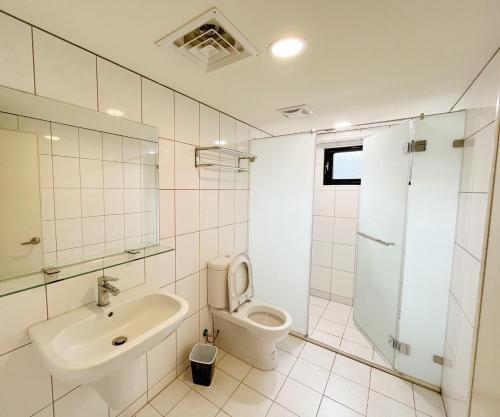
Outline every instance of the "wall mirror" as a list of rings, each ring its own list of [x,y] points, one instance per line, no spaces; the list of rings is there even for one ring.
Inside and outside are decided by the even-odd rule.
[[[0,288],[10,293],[30,287],[35,283],[61,279],[158,252],[158,137],[157,128],[0,86],[0,191],[2,198],[0,213]],[[52,277],[40,271],[52,267]]]

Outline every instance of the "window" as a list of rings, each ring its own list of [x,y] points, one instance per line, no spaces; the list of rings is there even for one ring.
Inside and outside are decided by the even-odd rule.
[[[328,148],[324,150],[324,172],[323,185],[345,185],[360,184],[361,182],[362,164],[361,155],[363,147],[360,144],[359,146],[355,146]]]

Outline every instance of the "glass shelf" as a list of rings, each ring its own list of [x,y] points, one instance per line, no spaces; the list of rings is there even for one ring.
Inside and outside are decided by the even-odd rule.
[[[0,298],[6,296],[20,292],[73,278],[85,274],[124,264],[171,251],[175,249],[170,247],[159,245],[154,245],[130,251],[123,252],[108,256],[82,262],[54,268],[58,272],[52,273],[42,271],[34,273],[28,275],[20,276],[4,280],[0,280]]]

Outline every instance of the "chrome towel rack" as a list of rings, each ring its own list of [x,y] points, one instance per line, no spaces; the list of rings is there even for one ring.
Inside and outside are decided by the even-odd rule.
[[[249,160],[249,162],[254,162],[257,156],[249,153],[239,151],[232,149],[219,146],[212,146],[208,147],[195,147],[195,167],[217,167],[227,169],[232,169],[241,172],[249,172],[249,169],[241,167],[240,162],[242,160]],[[237,166],[235,166],[213,163],[201,163],[201,157],[203,152],[216,152],[220,155],[222,154],[239,158]]]

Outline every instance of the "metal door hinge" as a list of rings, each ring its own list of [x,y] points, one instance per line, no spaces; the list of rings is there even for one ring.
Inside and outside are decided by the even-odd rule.
[[[455,148],[463,148],[465,143],[465,139],[457,139],[459,140],[454,140],[452,143],[452,147]]]
[[[52,275],[56,274],[60,272],[60,270],[58,267],[52,266],[48,266],[50,267],[46,267],[42,268],[42,272],[48,275]]]
[[[426,145],[427,141],[425,140],[418,140],[416,141],[408,142],[403,145],[403,152],[404,154],[417,152],[421,152],[426,151]]]
[[[444,358],[443,357],[438,355],[434,355],[433,358],[433,362],[439,365],[443,365],[444,361]]]
[[[403,354],[408,355],[409,355],[410,349],[410,345],[405,343],[400,342],[400,341],[395,339],[392,335],[390,335],[388,341],[391,344],[392,348],[398,351]]]

